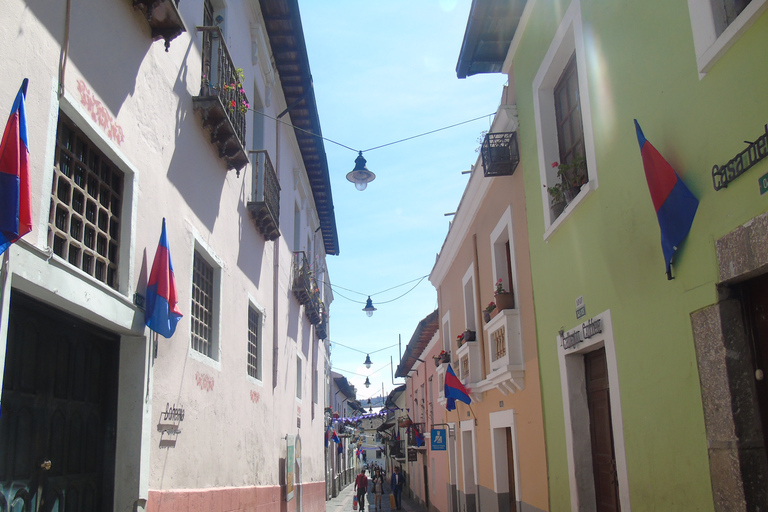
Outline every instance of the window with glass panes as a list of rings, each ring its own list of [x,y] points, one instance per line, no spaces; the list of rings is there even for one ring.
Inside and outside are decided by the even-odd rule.
[[[247,366],[248,376],[261,380],[261,334],[260,330],[261,316],[257,310],[253,306],[249,306],[248,317],[248,355]]]
[[[56,255],[114,289],[118,289],[118,259],[119,255],[121,215],[124,174],[61,112],[58,124],[48,231],[48,243]]]
[[[554,89],[554,97],[560,160],[559,164],[572,164],[577,156],[585,157],[583,126],[582,121],[578,78],[575,52],[564,70]]]
[[[214,359],[213,348],[213,318],[214,296],[214,269],[196,249],[194,254],[191,311],[191,344],[193,349],[209,357]]]

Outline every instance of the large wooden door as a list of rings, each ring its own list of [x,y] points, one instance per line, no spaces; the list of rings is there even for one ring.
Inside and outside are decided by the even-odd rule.
[[[117,389],[119,338],[16,292],[12,295],[0,418],[0,510],[35,512],[58,510],[64,512],[109,511],[113,506]]]
[[[597,512],[612,512],[620,510],[618,495],[618,490],[611,418],[609,383],[606,360],[605,349],[603,348],[584,355],[590,423],[590,429]]]

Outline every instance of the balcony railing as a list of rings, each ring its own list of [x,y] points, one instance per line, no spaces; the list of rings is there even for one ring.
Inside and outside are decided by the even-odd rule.
[[[226,45],[220,28],[215,26],[198,26],[197,30],[203,33],[201,90],[199,95],[193,98],[194,109],[201,114],[204,127],[210,131],[211,141],[217,149],[220,157],[226,162],[228,169],[234,169],[239,172],[248,162],[248,156],[244,144],[246,128],[247,97],[242,91],[240,70],[235,67]]]
[[[299,251],[293,253],[293,269],[292,290],[295,296],[301,305],[307,306],[310,302],[312,292],[309,265],[304,251]]]
[[[151,29],[151,33],[153,40],[164,39],[166,52],[169,50],[170,42],[186,30],[177,6],[179,0],[133,0],[133,6],[135,10],[139,10],[144,14]]]
[[[520,155],[518,147],[516,132],[506,132],[504,133],[487,133],[481,147],[481,153],[485,177],[505,176],[513,174],[520,160]]]
[[[247,206],[257,230],[269,241],[275,240],[280,236],[279,225],[280,192],[281,190],[276,173],[266,150],[250,151],[252,158],[252,167],[254,172],[252,197]]]

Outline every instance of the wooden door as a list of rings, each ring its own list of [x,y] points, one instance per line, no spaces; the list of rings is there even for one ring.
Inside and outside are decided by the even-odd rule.
[[[747,323],[750,333],[751,348],[755,373],[755,382],[759,409],[765,446],[768,447],[768,274],[750,280],[745,284],[743,290],[743,300]],[[758,374],[762,374],[761,378],[757,378]]]
[[[113,503],[119,338],[15,292],[11,302],[0,420],[0,510],[35,512],[54,510],[70,512],[112,510]]]
[[[597,512],[612,512],[620,510],[612,429],[609,386],[605,350],[602,348],[584,355],[590,423],[590,430],[592,449],[593,470],[595,485]]]
[[[517,502],[515,488],[515,480],[514,457],[512,438],[512,432],[511,428],[505,428],[506,448],[507,470],[509,494],[509,508],[510,512],[517,512]]]

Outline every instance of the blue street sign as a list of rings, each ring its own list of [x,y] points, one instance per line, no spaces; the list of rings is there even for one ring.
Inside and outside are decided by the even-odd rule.
[[[431,449],[437,451],[445,451],[447,446],[446,429],[431,429]]]

